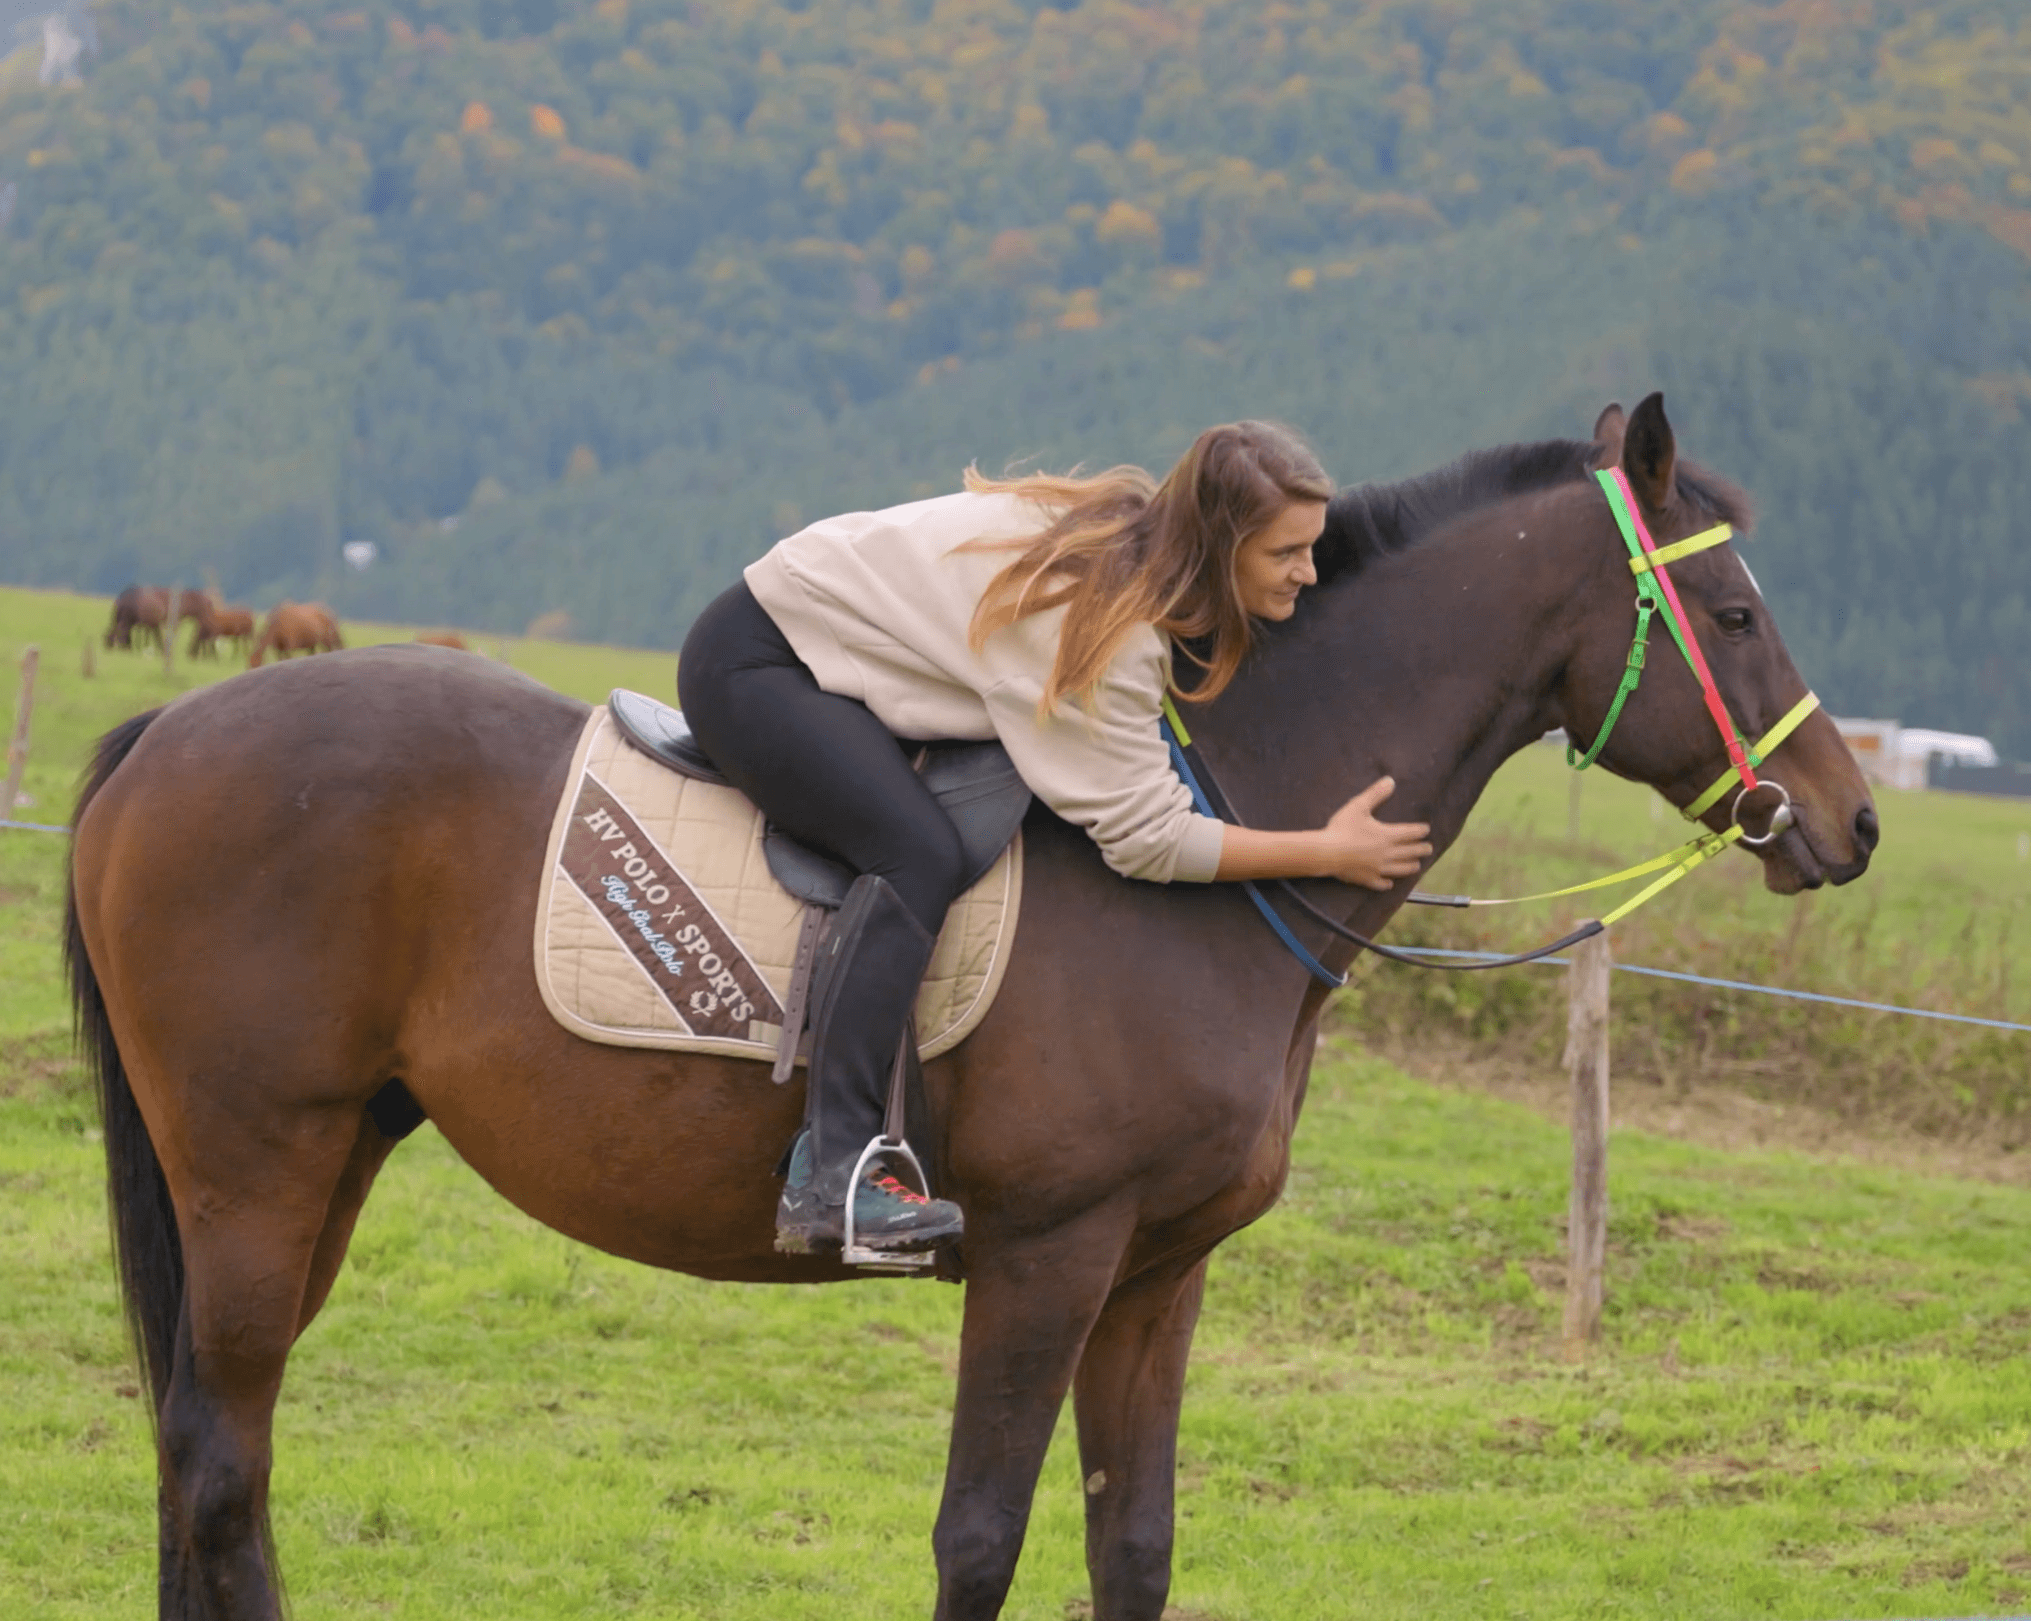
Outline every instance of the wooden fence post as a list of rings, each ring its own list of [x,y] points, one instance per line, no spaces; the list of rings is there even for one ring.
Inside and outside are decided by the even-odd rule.
[[[31,644],[24,652],[21,669],[21,681],[13,731],[8,753],[4,792],[0,792],[0,819],[11,819],[14,815],[27,760],[36,675],[39,663],[39,647]]]
[[[1607,1145],[1609,1118],[1609,987],[1611,951],[1605,931],[1580,943],[1573,953],[1569,970],[1568,1038],[1564,1059],[1570,1074],[1573,1166],[1568,1218],[1567,1291],[1563,1330],[1564,1355],[1568,1361],[1582,1361],[1600,1329],[1607,1219]]]

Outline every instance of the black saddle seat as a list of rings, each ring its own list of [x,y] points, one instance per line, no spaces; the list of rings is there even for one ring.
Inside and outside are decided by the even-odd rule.
[[[966,742],[926,744],[919,774],[957,828],[965,856],[968,887],[986,873],[1014,837],[1030,804],[1031,794],[1000,742]],[[724,786],[730,785],[697,742],[680,710],[639,692],[615,688],[608,699],[608,710],[627,741],[685,777]],[[772,873],[792,894],[809,903],[836,910],[856,875],[848,867],[802,844],[771,824],[765,832],[765,854]]]

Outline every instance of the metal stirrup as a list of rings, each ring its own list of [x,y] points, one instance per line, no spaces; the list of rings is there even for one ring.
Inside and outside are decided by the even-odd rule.
[[[928,1197],[928,1180],[914,1152],[903,1138],[883,1134],[873,1137],[856,1160],[845,1195],[841,1259],[843,1264],[876,1270],[915,1272],[935,1266],[937,1256],[933,1250],[899,1252],[874,1248],[858,1243],[855,1220],[856,1197],[864,1172],[877,1157],[891,1157],[906,1167],[915,1184],[915,1191]]]

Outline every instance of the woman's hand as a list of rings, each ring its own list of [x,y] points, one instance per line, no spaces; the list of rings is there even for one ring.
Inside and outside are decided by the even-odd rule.
[[[1434,849],[1427,839],[1430,829],[1427,823],[1385,823],[1376,818],[1373,811],[1394,793],[1394,778],[1385,775],[1344,804],[1321,830],[1328,867],[1324,875],[1374,890],[1388,890],[1395,878],[1417,874]]]
[[[1345,803],[1320,830],[1279,832],[1230,826],[1224,828],[1221,857],[1215,878],[1222,881],[1259,879],[1325,877],[1376,890],[1388,890],[1396,879],[1416,874],[1432,853],[1427,823],[1385,823],[1376,818],[1373,811],[1394,793],[1394,779],[1384,776]]]

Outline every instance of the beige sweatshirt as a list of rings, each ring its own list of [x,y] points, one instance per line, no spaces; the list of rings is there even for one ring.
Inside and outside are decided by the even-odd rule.
[[[1126,876],[1162,882],[1213,880],[1221,856],[1222,823],[1194,812],[1190,795],[1175,774],[1157,724],[1171,655],[1166,637],[1152,626],[1140,627],[1126,642],[1096,690],[1091,710],[1070,699],[1041,722],[1036,708],[1058,648],[1062,608],[1032,615],[995,634],[977,654],[968,644],[968,626],[988,582],[1014,555],[1008,550],[957,551],[968,541],[1027,538],[1049,523],[1039,508],[1013,495],[960,493],[878,511],[829,517],[785,539],[744,572],[748,586],[825,690],[858,699],[899,736],[919,740],[1000,738],[1028,785],[1053,811],[1089,832],[1111,868]]]

